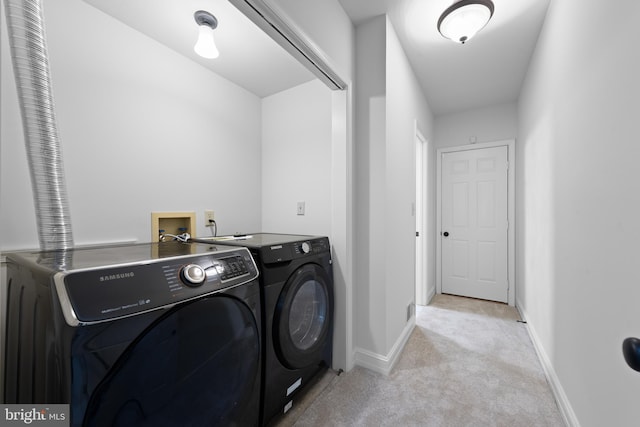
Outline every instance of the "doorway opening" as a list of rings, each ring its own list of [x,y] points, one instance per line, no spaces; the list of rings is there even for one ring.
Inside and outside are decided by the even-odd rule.
[[[515,303],[515,140],[493,142],[437,149],[437,195],[436,284],[438,293],[450,293],[505,302],[513,307]],[[502,160],[492,154],[497,150],[506,152]],[[488,294],[469,294],[485,288],[489,289]],[[500,286],[503,294],[496,298],[496,288]],[[504,183],[500,183],[496,177],[504,173]]]
[[[415,137],[415,173],[416,181],[415,212],[416,230],[415,253],[415,300],[417,305],[427,305],[433,295],[429,295],[428,288],[429,263],[428,262],[428,248],[427,243],[430,237],[428,234],[427,214],[429,181],[428,176],[429,154],[429,143],[416,126]]]

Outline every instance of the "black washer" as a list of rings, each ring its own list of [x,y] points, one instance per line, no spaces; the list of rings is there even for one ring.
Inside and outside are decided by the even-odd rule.
[[[262,358],[260,296],[257,269],[248,249],[218,245],[192,245],[176,242],[47,252],[7,254],[7,333],[5,357],[5,403],[36,404],[69,403],[71,427],[90,426],[254,426],[259,424]],[[206,275],[196,288],[181,272],[193,265],[200,266]]]

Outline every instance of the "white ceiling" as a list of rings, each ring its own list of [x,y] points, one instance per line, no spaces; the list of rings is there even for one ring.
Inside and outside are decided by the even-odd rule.
[[[493,17],[484,29],[463,46],[443,38],[437,31],[437,22],[440,15],[454,0],[338,0],[356,25],[378,15],[387,13],[423,89],[433,113],[437,115],[483,107],[517,100],[523,80],[549,4],[549,0],[493,0],[495,9]]]
[[[84,0],[84,1],[131,27],[210,69],[216,73],[261,97],[270,95],[314,79],[316,77],[226,0]],[[218,26],[214,33],[216,42],[220,52],[220,57],[216,59],[206,59],[200,57],[192,50],[198,35],[198,28],[193,16],[194,12],[201,9],[211,12],[218,20]]]
[[[494,0],[495,12],[489,24],[474,38],[464,45],[457,44],[443,38],[437,31],[436,24],[441,13],[453,0],[338,0],[356,25],[380,14],[387,14],[413,67],[434,114],[438,115],[508,102],[516,101],[550,0]],[[226,0],[84,0],[90,4],[124,23],[262,97],[287,89],[315,78],[311,73]],[[201,58],[192,51],[198,31],[192,14],[199,9],[210,11],[219,19],[219,25],[215,31],[216,39],[221,54],[219,58],[211,60]]]

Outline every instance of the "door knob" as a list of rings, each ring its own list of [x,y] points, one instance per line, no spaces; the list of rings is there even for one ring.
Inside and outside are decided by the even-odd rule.
[[[633,337],[627,338],[623,341],[623,353],[625,360],[630,367],[635,370],[640,372],[640,339]]]
[[[445,231],[443,234],[444,237],[448,237],[449,236],[449,232]]]

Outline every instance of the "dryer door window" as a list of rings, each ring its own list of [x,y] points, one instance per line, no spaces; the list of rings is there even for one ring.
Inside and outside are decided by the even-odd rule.
[[[260,345],[259,330],[252,311],[242,301],[226,296],[216,296],[177,306],[155,322],[124,352],[92,395],[84,417],[84,426],[155,426],[254,425],[259,408],[260,374]]]
[[[324,270],[316,264],[307,264],[298,269],[287,281],[279,298],[274,319],[274,333],[276,352],[285,366],[294,369],[302,368],[322,360],[321,354],[325,347],[326,340],[331,339],[330,331],[332,312],[332,291],[329,278]]]
[[[326,324],[326,314],[328,311],[328,299],[325,287],[319,281],[310,279],[305,282],[299,287],[292,300],[290,309],[288,327],[289,325],[289,335],[293,344],[298,350],[305,351],[311,348],[318,340]]]

